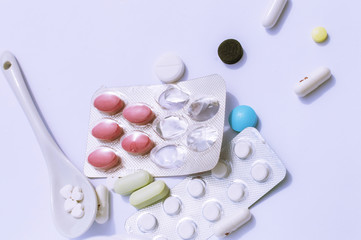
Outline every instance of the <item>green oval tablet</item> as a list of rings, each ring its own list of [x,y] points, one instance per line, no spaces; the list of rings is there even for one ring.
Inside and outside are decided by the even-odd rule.
[[[168,187],[164,182],[165,181],[158,180],[136,191],[131,194],[129,200],[131,204],[135,207],[139,209],[146,207],[168,196],[169,192],[170,191]]]
[[[134,173],[118,179],[116,181],[114,184],[114,191],[119,194],[122,195],[128,195],[137,190],[149,184],[150,183],[154,180],[152,176],[147,172],[143,170]]]

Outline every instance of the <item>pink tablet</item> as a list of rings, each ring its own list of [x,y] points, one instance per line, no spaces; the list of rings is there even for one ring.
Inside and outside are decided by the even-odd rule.
[[[103,147],[98,149],[97,149],[91,153],[88,157],[88,162],[93,166],[98,169],[104,170],[108,170],[116,166],[120,163],[120,159],[111,148]]]
[[[120,137],[123,133],[123,129],[114,121],[109,119],[104,119],[106,120],[103,120],[95,126],[92,130],[92,134],[95,138],[106,141],[112,141]]]
[[[129,122],[140,125],[144,125],[149,123],[153,120],[155,116],[153,112],[147,105],[143,104],[134,104],[136,105],[131,105],[126,107],[123,111],[123,114],[124,118],[128,120]]]
[[[129,153],[137,155],[143,155],[149,153],[150,150],[154,147],[154,143],[152,141],[146,134],[139,132],[134,132],[127,136],[123,139],[121,144],[124,150],[128,152]]]
[[[103,93],[95,98],[94,103],[93,103],[95,108],[99,109],[98,110],[108,114],[115,114],[121,111],[121,110],[124,106],[124,102],[116,95],[109,93]]]

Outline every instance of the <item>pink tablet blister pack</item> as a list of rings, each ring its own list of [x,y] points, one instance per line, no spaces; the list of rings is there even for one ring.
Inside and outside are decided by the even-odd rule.
[[[97,91],[93,96],[90,113],[89,130],[84,172],[87,177],[93,178],[113,176],[123,176],[133,173],[139,169],[143,169],[155,176],[170,176],[187,175],[210,170],[217,164],[222,142],[225,108],[226,89],[224,80],[217,74],[174,84],[147,86],[138,86],[114,88],[103,88]]]

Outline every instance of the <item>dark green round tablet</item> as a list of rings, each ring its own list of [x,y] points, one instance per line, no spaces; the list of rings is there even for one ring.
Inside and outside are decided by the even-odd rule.
[[[233,64],[237,62],[242,58],[243,54],[243,49],[241,45],[237,40],[233,39],[227,39],[220,44],[218,48],[218,54],[220,58],[224,63],[229,64]]]

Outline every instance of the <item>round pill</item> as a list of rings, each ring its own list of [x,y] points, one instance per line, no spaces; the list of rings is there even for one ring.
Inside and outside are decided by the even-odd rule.
[[[171,196],[171,197],[166,198],[163,204],[163,208],[165,212],[169,215],[175,215],[179,213],[181,205],[180,202],[180,200],[176,197]]]
[[[157,220],[155,216],[149,213],[147,213],[142,215],[138,218],[137,223],[139,230],[143,232],[149,232],[154,230],[157,226]]]
[[[221,209],[219,204],[215,202],[209,202],[204,205],[202,210],[202,214],[205,219],[209,221],[215,221],[219,219],[221,214]]]
[[[233,109],[229,116],[229,122],[232,129],[238,132],[240,132],[246,128],[249,127],[253,127],[257,126],[258,118],[254,110],[250,107],[246,105],[240,105]]]
[[[228,198],[232,201],[237,202],[241,201],[245,194],[244,185],[240,183],[232,183],[229,187],[227,191]]]
[[[195,198],[198,198],[204,195],[205,187],[204,182],[202,180],[198,179],[194,179],[190,181],[187,186],[187,190],[190,195]]]
[[[196,227],[195,223],[191,220],[184,220],[179,223],[177,229],[177,233],[179,237],[186,240],[189,239],[193,238],[194,234],[195,236]]]
[[[135,104],[133,105],[127,106],[123,111],[123,115],[125,119],[126,119],[130,122],[139,125],[144,125],[149,123],[153,120],[155,116],[152,110],[147,106],[143,104]]]
[[[119,112],[124,106],[124,102],[117,96],[113,94],[109,93],[104,93],[96,97],[93,103],[94,107],[98,109],[100,111],[110,114],[115,114]]]
[[[103,147],[97,149],[91,153],[88,157],[88,163],[96,168],[103,170],[108,170],[118,165],[120,161],[120,159],[111,148]]]
[[[183,62],[180,57],[172,53],[166,53],[158,58],[154,66],[154,71],[156,75],[162,82],[167,83],[172,83],[178,81],[183,75],[185,71],[185,67]]]
[[[269,172],[269,167],[265,163],[259,162],[255,164],[254,164],[251,170],[251,175],[255,181],[259,182],[263,182],[264,181],[268,178]]]
[[[220,44],[218,50],[218,54],[220,58],[222,61],[223,62],[227,64],[233,64],[237,62],[242,58],[243,54],[243,49],[241,45],[237,40],[233,39],[227,39]]]
[[[248,157],[252,150],[251,144],[248,142],[244,141],[240,141],[235,144],[234,151],[238,158],[244,159]]]
[[[228,173],[228,167],[224,162],[220,161],[212,170],[212,176],[214,176],[216,178],[220,179],[226,177]]]
[[[106,119],[97,124],[92,130],[92,134],[95,138],[106,141],[112,141],[118,138],[123,134],[123,130],[115,121],[108,119]]]
[[[121,143],[123,149],[127,151],[129,153],[136,155],[143,155],[149,153],[152,148],[154,147],[154,143],[153,142],[146,134],[139,132],[134,132],[123,139]]]
[[[327,39],[328,35],[326,29],[322,27],[317,27],[312,30],[312,37],[315,42],[319,43],[323,42]]]

